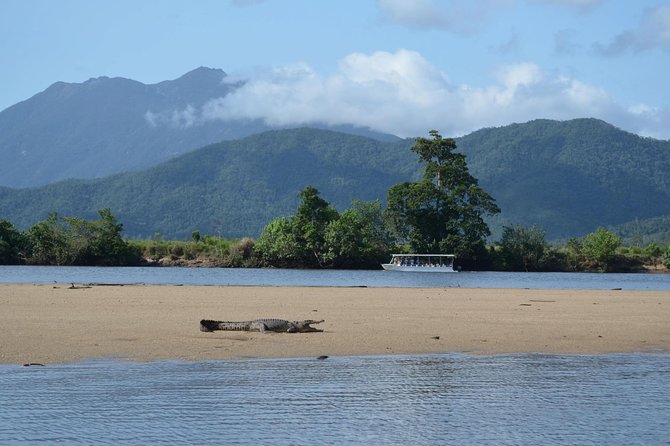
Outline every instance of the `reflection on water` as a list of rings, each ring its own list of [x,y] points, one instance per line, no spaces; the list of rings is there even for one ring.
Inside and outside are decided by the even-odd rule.
[[[147,267],[75,267],[31,266],[0,266],[0,283],[55,283],[161,284],[204,285],[303,286],[425,287],[430,288],[536,288],[571,289],[605,289],[620,288],[628,290],[670,290],[670,274],[608,274],[586,273],[519,273],[497,272],[423,273],[405,273],[384,271],[320,270],[206,268]]]
[[[0,443],[39,442],[126,444],[169,442],[181,443],[268,444],[566,444],[667,444],[670,430],[670,355],[553,356],[549,355],[480,356],[450,354],[444,355],[376,357],[337,357],[318,362],[315,358],[202,362],[167,362],[133,363],[104,361],[42,367],[0,366]]]

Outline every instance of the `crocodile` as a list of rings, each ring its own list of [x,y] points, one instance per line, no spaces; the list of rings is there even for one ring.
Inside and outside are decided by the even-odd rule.
[[[263,333],[270,332],[304,333],[309,332],[323,332],[323,330],[312,327],[309,324],[318,324],[324,322],[324,320],[311,320],[291,321],[279,319],[260,319],[236,322],[207,320],[200,320],[200,330],[204,332],[209,332],[217,330],[242,331],[258,331]]]

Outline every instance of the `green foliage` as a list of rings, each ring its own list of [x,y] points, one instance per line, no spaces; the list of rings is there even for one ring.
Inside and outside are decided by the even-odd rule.
[[[325,237],[328,248],[326,260],[336,267],[378,267],[380,259],[388,256],[391,245],[391,239],[385,228],[382,216],[382,210],[380,201],[369,202],[354,201],[351,208],[344,211],[337,220],[332,221],[328,226]]]
[[[413,252],[422,253],[438,252],[453,253],[463,261],[473,260],[485,252],[484,239],[491,233],[482,216],[493,215],[500,212],[493,198],[480,187],[477,180],[469,173],[464,155],[455,152],[456,144],[453,139],[443,137],[436,131],[430,131],[432,139],[418,138],[411,150],[419,155],[420,161],[425,163],[423,180],[416,182],[406,182],[395,185],[388,192],[386,218],[391,227],[391,232],[398,238],[400,243],[407,243]]]
[[[665,267],[670,269],[670,246],[668,246],[664,251],[662,257],[662,262]]]
[[[651,242],[645,247],[644,251],[646,255],[653,257],[657,257],[661,256],[663,251],[661,247],[657,244],[655,242]]]
[[[73,263],[74,257],[68,246],[67,231],[66,226],[56,213],[50,213],[47,219],[40,222],[32,226],[28,232],[28,236],[30,249],[30,255],[27,263],[47,265],[51,264],[60,265],[68,265]]]
[[[100,219],[90,224],[90,234],[88,239],[90,244],[90,258],[85,261],[89,264],[92,262],[99,265],[123,265],[135,262],[136,253],[132,252],[127,243],[122,237],[123,226],[111,212],[108,207],[99,211]]]
[[[626,238],[636,235],[645,238],[629,242],[641,245],[649,241],[648,237],[662,243],[668,243],[670,234],[669,218],[646,225],[645,219],[670,214],[670,141],[661,141],[628,133],[597,119],[580,119],[561,121],[540,119],[526,123],[478,130],[457,140],[459,148],[467,156],[469,168],[486,190],[495,191],[496,202],[503,211],[502,216],[506,222],[541,226],[545,231],[549,240],[565,239],[583,236],[601,226],[609,227],[640,219],[640,228],[628,227]]]
[[[131,239],[149,238],[157,231],[170,240],[189,240],[194,230],[229,238],[258,237],[265,226],[275,217],[294,213],[299,202],[298,193],[307,184],[314,185],[337,210],[346,209],[354,199],[369,201],[383,198],[391,185],[414,177],[419,172],[408,149],[412,145],[410,140],[383,141],[324,130],[303,128],[268,132],[233,141],[226,141],[199,149],[148,169],[130,172],[95,180],[69,180],[34,189],[0,190],[0,215],[14,223],[18,229],[25,229],[52,211],[91,220],[95,218],[97,209],[108,207],[124,222],[124,234]]]
[[[299,196],[301,200],[291,224],[295,239],[300,248],[296,254],[301,261],[308,265],[313,265],[315,261],[319,266],[323,266],[326,254],[328,250],[325,237],[327,228],[330,222],[338,219],[339,215],[336,209],[319,196],[318,190],[312,186],[308,186],[300,192]]]
[[[255,266],[254,251],[255,242],[250,237],[245,237],[238,242],[232,245],[230,249],[230,264],[234,267],[244,267]]]
[[[255,252],[263,264],[281,266],[294,266],[299,262],[302,249],[295,237],[292,222],[292,218],[282,217],[278,217],[273,220],[266,226],[255,244]]]
[[[599,228],[594,232],[589,234],[583,239],[581,252],[587,260],[595,263],[604,269],[606,269],[615,256],[617,247],[621,244],[621,238],[603,228]]]
[[[622,243],[630,245],[642,246],[646,244],[670,244],[670,215],[661,216],[645,219],[640,219],[636,218],[632,221],[621,225],[613,226],[610,229],[622,238]]]
[[[300,194],[301,202],[294,216],[276,218],[266,226],[254,246],[255,255],[264,265],[303,267],[378,267],[381,260],[388,255],[390,243],[382,219],[381,203],[377,202],[368,202],[354,201],[352,207],[340,214],[322,198],[314,187],[308,186]]]
[[[117,221],[109,209],[103,209],[99,211],[101,219],[93,222],[78,218],[61,218],[55,213],[51,213],[47,219],[32,226],[27,234],[29,250],[28,263],[35,264],[78,265],[123,265],[136,264],[138,260],[138,253],[126,242],[121,238],[122,226]]]
[[[0,220],[0,264],[15,264],[20,263],[25,255],[24,249],[26,249],[27,241],[25,235],[15,229],[15,227],[8,221],[4,220]]]
[[[248,237],[240,240],[229,240],[216,236],[204,235],[197,241],[163,240],[162,237],[151,240],[134,240],[129,243],[141,253],[144,258],[151,264],[177,266],[206,266],[229,267],[258,267],[258,262],[254,254],[254,241]]]
[[[124,222],[124,234],[131,238],[148,238],[157,231],[169,239],[189,239],[194,229],[233,238],[256,237],[274,217],[293,213],[298,203],[297,193],[307,184],[313,184],[341,212],[356,199],[367,201],[381,200],[384,207],[388,191],[394,184],[419,181],[422,170],[410,149],[414,140],[381,141],[329,131],[304,128],[269,132],[205,147],[148,169],[95,180],[72,180],[32,189],[0,189],[0,214],[22,231],[52,211],[89,220],[96,219],[96,209],[108,207]],[[487,224],[499,239],[502,234],[502,225],[542,226],[548,240],[581,237],[601,226],[613,229],[629,243],[643,246],[651,241],[661,244],[670,244],[670,142],[638,137],[598,120],[578,119],[563,122],[542,120],[496,128],[483,129],[457,139],[457,150],[466,157],[469,170],[484,190],[493,192],[502,213]],[[618,227],[637,218],[639,222]]]
[[[264,229],[255,246],[257,252],[262,261],[271,264],[306,266],[310,267],[319,266],[324,266],[328,249],[326,243],[326,230],[330,222],[339,218],[339,214],[330,204],[320,197],[317,189],[311,186],[307,186],[299,194],[300,202],[295,215],[289,218],[276,218]]]
[[[548,247],[543,230],[536,226],[528,228],[519,225],[504,227],[502,237],[500,243],[500,254],[505,268],[512,270],[537,271],[541,269],[541,261],[547,251]]]

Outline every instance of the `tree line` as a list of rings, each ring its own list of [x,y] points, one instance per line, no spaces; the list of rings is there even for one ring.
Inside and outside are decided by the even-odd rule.
[[[631,255],[621,255],[619,237],[601,228],[581,239],[572,239],[563,247],[552,247],[547,243],[543,230],[537,227],[509,226],[504,228],[501,241],[487,245],[490,230],[484,219],[500,212],[494,198],[483,189],[469,172],[464,155],[457,153],[454,139],[442,137],[437,131],[430,131],[431,138],[417,138],[412,150],[423,164],[423,177],[417,181],[397,184],[388,190],[386,209],[378,202],[354,201],[351,207],[340,213],[321,196],[315,187],[307,186],[299,194],[300,202],[294,215],[277,217],[267,224],[257,240],[227,241],[219,237],[203,236],[194,230],[191,242],[166,242],[157,237],[150,241],[126,241],[121,236],[123,227],[109,209],[99,210],[99,220],[93,221],[53,214],[24,232],[19,231],[8,221],[0,219],[0,264],[135,265],[161,261],[166,258],[176,261],[208,258],[207,264],[217,266],[265,266],[311,268],[377,268],[393,253],[448,253],[457,255],[458,266],[466,269],[528,271],[565,271],[626,269],[634,267]],[[670,268],[670,247],[653,246],[645,254],[662,258]]]
[[[55,213],[51,213],[48,218],[35,224],[26,232],[19,231],[8,221],[0,219],[0,263],[5,264],[74,265],[116,266],[140,264],[140,252],[121,237],[123,225],[118,222],[109,209],[103,209],[99,211],[100,220],[90,221],[79,218],[59,216]]]

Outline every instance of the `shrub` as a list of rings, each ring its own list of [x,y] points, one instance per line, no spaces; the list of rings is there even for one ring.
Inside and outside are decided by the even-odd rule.
[[[662,260],[663,264],[666,268],[670,268],[670,246],[668,246],[663,253]]]
[[[603,228],[598,228],[595,232],[588,234],[584,239],[582,243],[582,252],[586,259],[595,263],[606,269],[615,256],[616,250],[621,243],[621,239],[613,233],[608,231]]]

